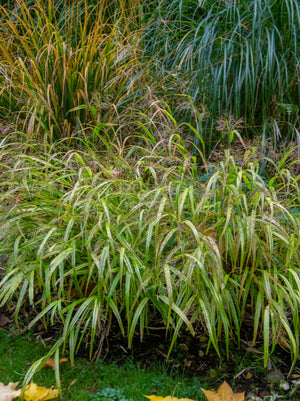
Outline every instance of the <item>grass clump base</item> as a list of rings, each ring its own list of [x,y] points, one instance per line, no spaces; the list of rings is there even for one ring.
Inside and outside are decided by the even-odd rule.
[[[138,343],[134,344],[131,356],[119,347],[123,342],[115,338],[112,342],[119,349],[104,361],[100,359],[96,362],[87,361],[82,355],[76,359],[76,363],[72,366],[68,361],[61,365],[60,374],[62,390],[61,396],[63,400],[69,401],[86,400],[101,400],[134,401],[141,400],[145,394],[194,399],[199,401],[206,400],[200,388],[209,389],[216,389],[225,380],[230,384],[235,392],[245,392],[246,399],[251,399],[254,394],[261,399],[266,400],[272,397],[279,397],[283,400],[297,401],[300,397],[297,388],[297,380],[293,380],[299,370],[295,369],[295,374],[287,380],[291,386],[289,392],[281,389],[278,382],[270,381],[271,371],[265,370],[261,365],[262,353],[249,353],[242,350],[237,352],[233,346],[230,352],[231,357],[230,362],[220,361],[215,353],[200,357],[198,353],[188,346],[188,337],[183,336],[181,345],[176,349],[174,357],[168,362],[159,353],[169,346],[164,340],[156,341],[153,346],[153,336],[138,349]],[[6,355],[0,366],[1,381],[23,381],[26,372],[34,360],[44,355],[49,349],[49,333],[44,336],[46,344],[39,333],[15,334],[15,327],[5,328],[0,330],[0,350],[2,355]],[[55,380],[55,372],[50,368],[43,368],[35,374],[34,381],[40,385],[50,388]],[[272,360],[276,365],[277,371],[287,373],[287,366],[284,361],[289,362],[286,357],[273,355]],[[147,357],[143,354],[150,342],[153,347]],[[188,362],[192,359],[195,364],[192,369]],[[156,352],[152,352],[156,346]]]

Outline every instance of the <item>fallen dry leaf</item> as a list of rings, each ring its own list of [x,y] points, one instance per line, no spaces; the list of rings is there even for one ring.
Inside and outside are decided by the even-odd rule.
[[[49,389],[39,386],[34,383],[31,383],[26,387],[24,395],[24,400],[29,401],[44,401],[52,399],[58,397],[59,393],[58,389],[53,389],[52,387]]]
[[[217,391],[209,390],[205,390],[201,388],[201,389],[205,395],[208,401],[244,401],[245,399],[244,392],[242,393],[233,393],[232,389],[225,380]]]
[[[150,399],[150,401],[194,401],[187,398],[183,398],[179,399],[176,397],[169,396],[165,397],[153,395],[149,396],[146,395],[144,396]]]
[[[0,314],[0,327],[3,327],[8,323],[12,321],[4,315],[2,314]]]
[[[55,369],[55,362],[54,358],[51,358],[47,360],[43,366],[43,368],[47,367],[51,367],[54,371]],[[69,360],[66,358],[62,358],[59,360],[59,364],[64,363],[62,362],[66,362]]]
[[[76,384],[77,380],[76,378],[74,379],[73,379],[71,383],[70,382],[69,387],[75,384]]]
[[[20,396],[21,394],[21,390],[15,390],[18,385],[18,382],[15,383],[11,382],[6,386],[2,383],[0,383],[0,401],[10,401]]]

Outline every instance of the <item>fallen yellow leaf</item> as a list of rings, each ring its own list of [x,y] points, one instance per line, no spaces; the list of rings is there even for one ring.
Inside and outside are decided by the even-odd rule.
[[[18,382],[15,383],[11,382],[6,386],[2,383],[0,383],[0,401],[10,401],[20,396],[21,394],[21,390],[16,390],[16,388],[18,384]]]
[[[165,397],[153,395],[149,396],[146,395],[144,396],[150,399],[150,401],[194,401],[192,400],[187,398],[183,398],[179,399],[176,397],[169,396]]]
[[[34,383],[31,383],[26,387],[24,395],[24,400],[29,401],[44,401],[52,399],[58,397],[59,393],[58,389],[53,389],[52,387],[49,389],[39,386]]]
[[[244,401],[245,399],[244,392],[242,393],[233,393],[232,389],[225,380],[217,391],[209,390],[205,390],[201,388],[201,389],[205,395],[208,401]]]

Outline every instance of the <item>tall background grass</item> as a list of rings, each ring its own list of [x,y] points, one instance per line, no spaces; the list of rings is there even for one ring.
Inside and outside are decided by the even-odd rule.
[[[159,61],[158,72],[175,76],[184,89],[185,93],[189,93],[198,110],[204,108],[209,115],[204,124],[197,120],[197,127],[202,133],[209,150],[215,141],[228,139],[228,133],[234,126],[234,122],[242,118],[244,131],[249,136],[261,132],[263,143],[267,137],[271,137],[276,145],[281,135],[296,139],[295,127],[299,122],[299,107],[300,89],[299,84],[300,14],[299,3],[295,0],[285,0],[280,2],[255,0],[246,2],[228,1],[191,1],[173,0],[154,3],[148,18],[145,33],[145,52],[150,55],[155,54]],[[229,129],[223,129],[219,139],[216,133],[216,123],[224,116],[228,122]],[[184,113],[185,120],[190,113]]]

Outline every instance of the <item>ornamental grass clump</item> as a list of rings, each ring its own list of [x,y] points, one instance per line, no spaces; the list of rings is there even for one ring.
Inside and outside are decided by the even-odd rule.
[[[185,94],[189,94],[198,108],[204,104],[210,116],[203,125],[201,133],[209,151],[220,138],[215,129],[216,123],[225,114],[236,120],[244,118],[244,132],[250,137],[259,127],[263,127],[262,140],[264,144],[267,138],[272,138],[274,143],[278,143],[280,136],[296,139],[295,127],[298,126],[300,89],[299,82],[299,49],[300,9],[298,0],[283,0],[279,2],[268,0],[256,0],[244,2],[236,1],[196,1],[183,2],[182,0],[164,1],[158,3],[152,2],[146,14],[147,23],[144,34],[146,54],[154,55],[158,61],[157,65],[158,75],[162,73],[174,76],[181,85]],[[181,111],[179,115],[186,121],[193,115],[193,111]],[[227,134],[221,141],[229,139]]]
[[[139,138],[139,146],[130,143],[130,138],[118,148],[116,138],[103,142],[104,134],[95,130],[95,136],[106,145],[106,150],[80,138],[73,138],[73,150],[65,149],[62,143],[48,147],[43,153],[28,143],[21,153],[19,144],[2,142],[0,154],[2,158],[0,253],[8,257],[0,284],[0,305],[11,308],[18,322],[21,308],[31,305],[30,328],[42,318],[45,325],[61,325],[60,337],[49,353],[69,348],[71,361],[81,345],[88,344],[90,356],[99,355],[112,324],[116,324],[131,346],[134,336],[139,335],[141,339],[152,323],[163,324],[170,339],[170,353],[184,326],[194,335],[202,326],[216,352],[220,355],[220,343],[224,341],[228,353],[230,340],[240,345],[245,321],[251,325],[253,345],[263,342],[265,364],[278,343],[290,351],[293,367],[299,355],[299,237],[299,185],[297,179],[279,165],[272,177],[263,179],[259,174],[259,164],[246,163],[240,168],[228,153],[223,162],[200,171],[195,168],[196,159],[188,156],[191,151],[175,132],[162,140],[149,134],[154,127],[159,133],[166,132],[166,121],[156,113],[146,125],[137,124],[134,135]],[[28,380],[41,365],[42,359],[28,372]],[[164,160],[175,161],[171,166]]]
[[[133,96],[138,97],[147,82],[147,69],[140,66],[140,50],[138,46],[138,33],[131,35],[125,27],[125,9],[120,9],[119,14],[111,15],[111,3],[104,1],[92,6],[87,1],[71,2],[68,7],[60,2],[37,1],[30,7],[25,0],[21,0],[13,11],[1,6],[0,57],[0,93],[5,101],[3,105],[9,110],[18,111],[19,121],[30,137],[39,137],[48,142],[71,137],[75,131],[93,122],[104,121],[109,122],[115,114],[122,112]],[[13,101],[11,104],[7,101],[9,93]],[[133,25],[133,16],[130,17]]]

